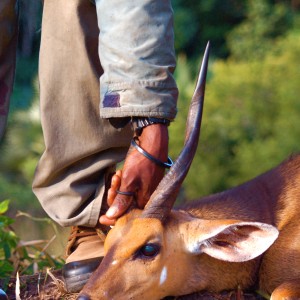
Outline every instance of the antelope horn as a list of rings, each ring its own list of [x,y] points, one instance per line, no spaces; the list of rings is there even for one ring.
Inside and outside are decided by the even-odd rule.
[[[202,63],[197,82],[190,106],[189,113],[187,120],[185,143],[183,149],[168,173],[163,178],[156,189],[151,196],[141,216],[143,218],[157,218],[163,221],[168,215],[173,206],[180,189],[181,185],[187,174],[191,164],[197,148],[200,132],[203,108],[206,78],[209,55],[210,44],[208,41],[203,58]]]

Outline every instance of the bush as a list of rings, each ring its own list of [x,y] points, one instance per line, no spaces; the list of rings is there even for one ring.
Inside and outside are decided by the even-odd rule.
[[[4,279],[8,282],[10,277],[18,272],[21,274],[32,274],[38,271],[45,270],[45,268],[57,267],[61,267],[64,262],[62,258],[55,258],[48,254],[46,250],[50,242],[46,240],[37,240],[25,242],[18,237],[11,226],[16,221],[6,215],[8,210],[10,201],[9,200],[0,201],[0,279]],[[48,219],[36,219],[26,215],[36,221],[41,221],[56,226]]]
[[[223,190],[248,180],[274,166],[294,152],[299,151],[300,147],[298,140],[300,135],[300,103],[297,96],[300,92],[299,78],[300,52],[300,33],[294,32],[287,37],[277,42],[271,53],[263,59],[244,62],[229,59],[225,61],[211,61],[209,67],[209,80],[207,86],[200,146],[184,185],[185,193],[188,199]],[[186,116],[194,85],[190,78],[188,64],[181,57],[178,61],[177,76],[177,81],[181,92],[180,97],[178,118],[170,128],[171,143],[170,148],[174,157],[181,151],[184,132]]]

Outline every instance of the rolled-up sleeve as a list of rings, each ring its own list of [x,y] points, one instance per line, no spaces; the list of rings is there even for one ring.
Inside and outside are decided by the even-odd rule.
[[[151,116],[172,119],[176,116],[176,106],[178,91],[173,75],[176,63],[174,45],[173,20],[173,11],[169,0],[96,0],[98,22],[100,31],[99,40],[99,56],[104,72],[100,79],[100,114],[102,118],[137,116]]]

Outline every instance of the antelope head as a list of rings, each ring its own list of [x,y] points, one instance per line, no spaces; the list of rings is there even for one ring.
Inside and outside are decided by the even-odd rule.
[[[195,283],[185,279],[191,276],[191,272],[199,262],[197,260],[198,254],[205,253],[213,257],[230,261],[240,261],[252,259],[267,249],[274,239],[273,227],[265,224],[227,220],[200,220],[183,211],[173,211],[172,208],[181,185],[188,171],[197,148],[200,131],[209,51],[208,43],[204,56],[196,87],[191,104],[187,123],[185,143],[184,148],[170,170],[164,177],[143,210],[133,209],[119,219],[114,227],[109,233],[105,242],[105,256],[99,267],[91,277],[79,296],[80,300],[113,299],[161,299],[166,296],[187,294],[195,291]],[[225,236],[234,233],[229,244],[233,249],[232,244],[235,243],[235,251],[220,250],[220,244],[224,243]],[[197,290],[207,288],[207,281],[204,273],[201,280],[197,279]],[[258,237],[264,237],[264,243],[258,243]],[[216,241],[216,247],[211,247],[212,240]],[[217,241],[219,237],[219,246]]]

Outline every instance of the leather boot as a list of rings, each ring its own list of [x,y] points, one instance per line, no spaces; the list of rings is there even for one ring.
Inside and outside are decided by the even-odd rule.
[[[67,291],[72,293],[79,292],[102,261],[104,253],[104,241],[109,228],[100,224],[97,228],[93,228],[77,226],[72,227],[67,246],[66,252],[67,256],[66,263],[63,267],[62,272]]]

